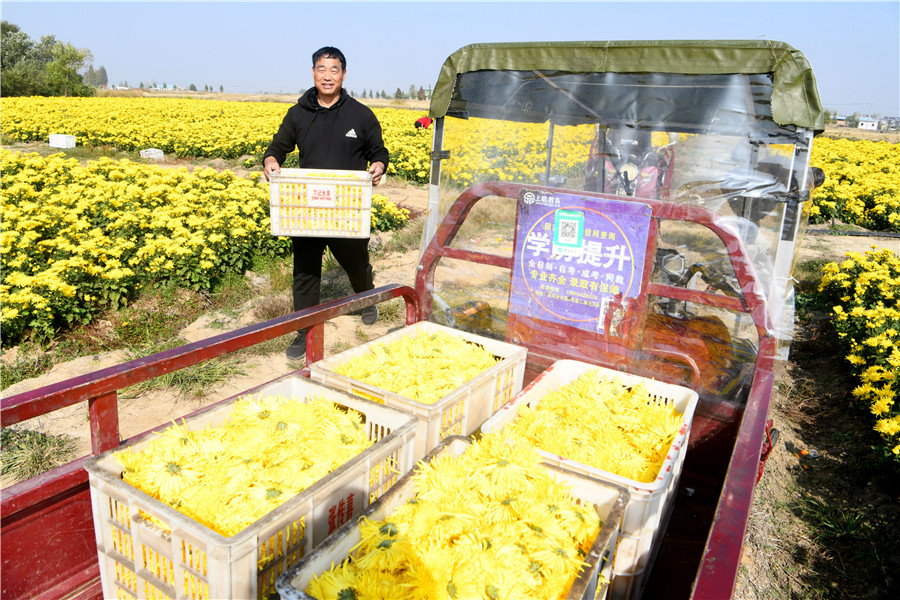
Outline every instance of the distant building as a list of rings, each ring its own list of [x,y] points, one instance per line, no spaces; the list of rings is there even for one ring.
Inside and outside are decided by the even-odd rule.
[[[879,123],[878,119],[867,117],[860,117],[858,127],[860,129],[874,131],[879,131]]]

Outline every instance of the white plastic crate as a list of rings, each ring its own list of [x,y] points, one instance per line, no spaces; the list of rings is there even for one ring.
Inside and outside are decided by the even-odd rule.
[[[76,139],[74,135],[60,134],[49,134],[49,146],[57,148],[72,148],[76,147]]]
[[[501,431],[517,417],[519,406],[526,405],[532,407],[539,405],[544,396],[574,381],[589,371],[598,370],[602,376],[619,379],[623,385],[630,386],[644,383],[648,392],[660,401],[671,402],[683,416],[682,424],[672,444],[658,476],[653,483],[645,483],[630,479],[543,451],[538,450],[546,463],[600,480],[627,486],[631,494],[624,518],[616,556],[614,574],[609,597],[615,599],[640,598],[645,582],[644,577],[654,561],[673,506],[673,496],[677,487],[684,461],[690,427],[698,400],[698,394],[688,388],[656,381],[578,361],[562,360],[553,364],[496,414],[485,422],[481,428],[483,434]]]
[[[592,505],[603,523],[601,529],[584,561],[588,564],[581,571],[566,596],[566,600],[602,600],[607,597],[608,583],[612,576],[612,560],[616,553],[616,544],[629,493],[625,487],[607,482],[600,481],[548,465],[547,468],[551,476],[571,486],[571,494],[579,503]],[[335,534],[292,567],[275,582],[281,600],[315,600],[305,593],[311,579],[345,560],[361,539],[358,523],[364,518],[373,521],[384,521],[400,506],[416,494],[413,472],[406,475],[387,493],[369,507],[356,521],[346,523]],[[450,436],[424,458],[428,462],[448,451],[457,456],[465,452],[471,443],[466,437]]]
[[[153,148],[149,148],[140,151],[141,158],[152,159],[160,159],[164,158],[164,154],[161,149]]]
[[[322,386],[297,375],[287,376],[248,391],[241,395],[279,395],[304,399],[312,395],[322,397],[361,414],[373,445],[231,538],[219,534],[121,479],[122,468],[109,451],[89,461],[85,467],[89,474],[95,532],[104,598],[241,599],[266,599],[273,593],[276,578],[345,522],[352,520],[412,468],[415,433],[415,420],[399,411]],[[184,419],[191,430],[222,424],[228,417],[237,396]],[[119,448],[140,451],[154,440],[149,436]],[[141,511],[168,525],[167,531],[143,517]]]
[[[387,405],[413,415],[418,419],[415,456],[417,461],[446,438],[452,435],[468,435],[476,431],[486,419],[507,403],[522,389],[527,350],[522,347],[426,321],[421,321],[412,325],[389,333],[377,339],[309,365],[311,378],[344,391],[382,401]],[[374,344],[388,344],[404,336],[417,335],[421,332],[453,334],[482,347],[502,360],[432,404],[426,404],[340,374],[335,371],[347,361],[369,352]]]
[[[270,175],[270,218],[272,235],[298,237],[366,238],[370,236],[372,197],[372,175],[367,171],[284,168]]]

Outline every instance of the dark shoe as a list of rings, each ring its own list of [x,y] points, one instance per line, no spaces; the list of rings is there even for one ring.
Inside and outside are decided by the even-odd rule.
[[[288,347],[286,350],[286,355],[288,359],[297,360],[304,358],[306,353],[306,331],[304,330],[298,333],[296,337]]]
[[[373,325],[377,320],[379,316],[379,311],[377,306],[372,306],[367,308],[362,311],[361,320],[364,325]]]

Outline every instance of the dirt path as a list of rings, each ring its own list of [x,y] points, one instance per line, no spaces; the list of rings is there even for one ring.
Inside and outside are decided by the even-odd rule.
[[[796,323],[789,362],[778,365],[779,381],[768,413],[779,436],[756,488],[734,599],[738,600],[817,599],[864,598],[878,600],[900,597],[900,504],[898,484],[890,478],[891,468],[876,461],[872,447],[880,442],[865,408],[853,405],[850,393],[853,385],[846,374],[846,365],[835,365],[830,352],[822,353],[822,344],[828,343],[829,314],[819,312],[806,321]],[[900,242],[897,238],[818,235],[807,235],[799,254],[798,262],[819,259],[841,261],[847,251],[862,252],[878,247],[900,253]]]

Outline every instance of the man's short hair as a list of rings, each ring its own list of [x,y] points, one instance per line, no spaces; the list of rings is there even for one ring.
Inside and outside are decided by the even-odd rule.
[[[314,68],[319,59],[330,58],[339,60],[342,66],[342,70],[346,71],[346,59],[343,53],[338,48],[328,46],[318,49],[312,56],[312,65]]]

